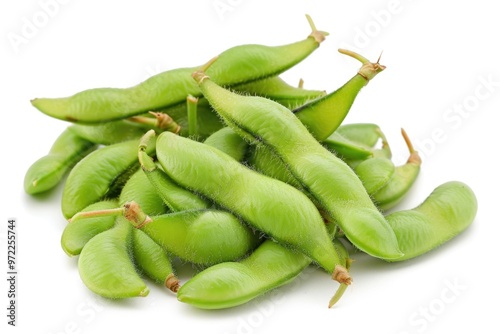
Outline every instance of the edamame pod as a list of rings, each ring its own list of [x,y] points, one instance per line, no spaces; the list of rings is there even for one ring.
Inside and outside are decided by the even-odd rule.
[[[342,270],[341,262],[331,242],[320,214],[314,205],[304,194],[287,184],[258,173],[248,168],[221,151],[210,146],[164,132],[157,137],[157,158],[167,174],[177,183],[206,197],[240,217],[250,225],[282,243],[290,246],[309,256],[329,273],[333,273],[337,270]],[[350,284],[350,277],[346,277],[343,283]]]
[[[248,145],[244,140],[229,127],[225,127],[210,135],[204,142],[205,144],[216,148],[222,151],[230,156],[234,159],[238,161],[242,161],[247,151]]]
[[[383,158],[370,158],[365,160],[355,167],[354,170],[357,176],[359,177],[368,193],[371,196],[376,193],[383,188],[389,184],[395,173],[396,168],[390,159]]]
[[[177,293],[177,299],[182,302],[187,303],[199,308],[208,309],[219,309],[233,307],[243,304],[272,290],[291,282],[311,263],[311,259],[301,253],[289,249],[273,241],[268,239],[246,258],[239,262],[226,262],[215,265],[199,273],[185,283]],[[333,244],[341,256],[343,265],[347,267],[348,255],[344,246],[336,239]]]
[[[143,211],[149,215],[158,215],[166,213],[168,210],[162,199],[158,194],[156,190],[150,182],[145,174],[142,170],[138,169],[125,184],[120,194],[117,206],[121,206],[130,201],[134,201],[140,205]]]
[[[310,101],[326,95],[326,91],[314,90],[308,90],[301,87],[295,87],[290,85],[278,76],[275,76],[255,81],[242,85],[235,86],[233,90],[242,94],[261,96],[275,101],[290,109],[297,108]]]
[[[95,293],[104,297],[116,299],[142,296],[141,297],[147,296],[149,292],[148,288],[137,272],[132,262],[130,251],[132,232],[132,226],[122,217],[117,217],[115,227],[101,233],[92,238],[84,247],[79,257],[78,266],[81,279],[88,288]]]
[[[356,53],[345,49],[339,49],[339,52],[350,56],[360,61],[363,65],[355,76],[345,84],[337,90],[318,99],[312,101],[292,111],[302,123],[306,125],[310,133],[320,142],[324,140],[334,132],[340,125],[348,113],[355,99],[362,88],[379,73],[385,69],[385,66],[379,64],[379,60],[375,63],[370,63],[367,59]]]
[[[410,153],[410,156],[405,164],[395,168],[394,174],[387,184],[375,192],[371,193],[372,198],[379,208],[384,211],[391,209],[401,201],[415,182],[418,175],[419,175],[421,163],[421,159],[417,151],[415,151],[411,142],[405,131],[402,128],[402,133]]]
[[[131,202],[125,205],[125,214],[132,224],[148,235],[153,240],[167,251],[186,261],[203,266],[208,266],[227,261],[232,261],[242,258],[259,243],[259,237],[233,215],[227,212],[218,210],[194,210],[149,217],[145,217],[135,203]]]
[[[247,95],[261,95],[276,101],[281,104],[290,108],[299,106],[310,100],[326,94],[322,91],[299,89],[291,86],[284,82],[281,78],[275,76],[250,82],[246,84],[234,86],[234,90]],[[218,115],[214,112],[206,99],[201,97],[197,99],[196,106],[197,111],[195,121],[196,125],[193,125],[188,118],[188,107],[193,104],[181,104],[161,110],[172,116],[181,128],[179,134],[186,137],[190,135],[189,128],[194,126],[194,133],[196,133],[196,137],[202,140],[224,127],[224,124]]]
[[[138,168],[137,149],[139,142],[138,140],[132,140],[100,148],[93,152],[80,161],[72,170],[67,179],[63,190],[62,199],[62,210],[64,217],[68,219],[87,206],[102,199],[112,197],[120,191],[126,181]],[[149,148],[154,151],[154,144]]]
[[[111,120],[121,119],[147,112],[161,109],[184,102],[188,94],[197,97],[202,95],[199,89],[189,76],[196,68],[180,68],[160,73],[133,87],[127,88],[104,88],[90,89],[65,98],[38,98],[31,101],[33,106],[49,116],[72,122],[93,123]],[[225,51],[220,54],[218,64],[213,66],[209,73],[219,83],[226,86],[241,84],[278,75],[300,62],[317,49],[320,44],[328,34],[317,30],[309,17],[308,18],[312,31],[308,37],[301,41],[285,45],[273,47],[253,44],[236,46]]]
[[[148,183],[153,186],[157,194],[169,209],[173,212],[196,209],[203,209],[208,208],[212,205],[209,201],[180,186],[158,167],[147,152],[149,143],[152,143],[154,148],[155,141],[151,140],[154,136],[154,131],[150,131],[141,138],[139,147],[138,156],[141,167],[149,182]]]
[[[163,248],[161,247],[142,231],[137,229],[133,229],[133,254],[136,266],[145,274],[156,282],[162,284],[174,293],[177,292],[180,287],[180,283],[175,275],[169,258]]]
[[[59,136],[53,144],[48,154],[39,159],[32,164],[27,171],[24,178],[24,186],[25,192],[32,195],[50,190],[59,184],[64,176],[75,164],[97,148],[96,145],[80,137],[73,131],[72,127],[67,127]]]
[[[350,167],[317,142],[300,121],[289,110],[275,102],[260,97],[242,96],[231,92],[214,83],[203,71],[198,71],[193,74],[204,95],[223,118],[230,120],[232,126],[236,126],[253,137],[253,142],[268,146],[284,162],[288,168],[320,205],[336,222],[355,246],[376,257],[387,259],[394,259],[402,256],[396,237],[387,222],[371,200],[359,179]],[[159,156],[160,163],[164,164]]]
[[[401,258],[390,260],[393,261],[401,261],[413,258],[429,251],[435,248],[454,237],[463,231],[473,222],[477,212],[477,200],[473,192],[470,187],[463,183],[458,181],[451,181],[440,185],[428,196],[422,204],[411,210],[405,210],[389,214],[386,218],[395,233],[402,251],[406,254]]]
[[[140,229],[148,235],[155,242],[166,250],[182,259],[192,263],[207,266],[226,261],[236,260],[243,257],[259,243],[259,238],[252,230],[242,223],[232,214],[224,211],[216,210],[189,210],[150,217],[143,212],[138,204],[132,201],[119,208],[90,212],[81,212],[72,217],[72,222],[88,217],[103,216],[123,216],[135,227]]]
[[[61,237],[61,245],[66,254],[70,256],[75,256],[80,254],[83,248],[89,240],[100,233],[110,229],[115,225],[115,217],[96,217],[94,218],[88,218],[76,223],[70,223],[66,225]],[[90,205],[82,211],[85,212],[100,210],[105,210],[115,208],[118,204],[116,200],[105,200]]]
[[[120,120],[116,121],[112,121],[103,123],[89,125],[77,124],[72,125],[72,129],[78,136],[96,144],[108,145],[140,138],[149,128],[141,126],[125,120]]]

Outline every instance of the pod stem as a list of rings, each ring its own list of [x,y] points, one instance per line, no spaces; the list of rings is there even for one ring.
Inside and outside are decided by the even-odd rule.
[[[356,59],[362,63],[362,67],[359,69],[358,74],[362,77],[368,82],[375,77],[375,76],[387,67],[379,63],[382,53],[379,57],[376,63],[371,63],[368,59],[353,51],[345,49],[337,49],[340,53],[344,54]]]
[[[155,128],[162,131],[169,131],[178,134],[181,129],[180,125],[173,120],[168,114],[160,112],[154,112],[150,111],[149,113],[156,117],[154,119],[150,117],[140,116],[133,116],[128,118],[127,120],[132,122],[149,126],[151,128]]]
[[[421,158],[416,150],[415,150],[413,145],[409,137],[406,132],[402,127],[401,129],[401,133],[404,139],[410,153],[410,155],[407,161],[407,163],[416,164],[414,165],[420,166],[422,162]]]
[[[192,137],[197,135],[197,108],[198,98],[195,97],[189,94],[186,100],[187,105],[188,127],[188,134],[191,138]]]
[[[192,73],[192,76],[199,85],[206,79],[210,79],[210,77],[205,74],[205,73],[210,66],[216,61],[218,57],[216,56],[203,65],[197,70]]]
[[[123,207],[123,215],[126,219],[130,221],[134,227],[139,229],[153,221],[148,215],[144,213],[137,202],[132,201],[124,204]]]
[[[346,262],[346,268],[341,265],[336,265],[333,273],[332,278],[340,283],[340,285],[332,298],[330,299],[328,308],[330,308],[340,300],[347,288],[352,282],[352,279],[348,271],[349,266],[350,268],[351,261],[348,259]]]
[[[76,214],[67,221],[71,223],[82,219],[89,218],[103,217],[110,216],[120,216],[124,214],[124,209],[120,207],[121,208],[109,209],[98,210],[92,211],[80,212]]]
[[[312,31],[308,37],[311,37],[315,39],[315,40],[318,44],[322,43],[329,34],[328,32],[322,31],[317,30],[317,29],[310,15],[306,14],[306,18]]]
[[[139,144],[138,155],[138,159],[142,169],[147,172],[153,172],[157,167],[153,160],[146,151],[148,146],[155,138],[155,130],[150,130],[141,137]]]
[[[166,287],[170,290],[175,293],[177,293],[181,286],[180,283],[179,279],[172,273],[166,277],[165,282],[164,282]]]
[[[340,285],[333,297],[330,299],[328,307],[330,308],[334,306],[340,299],[343,295],[344,293],[347,289],[348,285],[346,284],[340,284]]]

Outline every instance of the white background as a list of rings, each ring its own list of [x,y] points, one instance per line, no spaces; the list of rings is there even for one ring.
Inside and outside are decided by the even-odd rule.
[[[28,0],[2,2],[0,10],[2,56],[0,66],[2,117],[1,127],[2,159],[0,240],[1,244],[0,268],[6,273],[6,226],[8,218],[16,218],[18,226],[18,327],[6,326],[7,287],[5,278],[0,285],[1,332],[60,333],[153,332],[253,333],[329,331],[339,333],[444,333],[476,331],[479,326],[498,333],[498,276],[492,271],[498,261],[498,166],[496,162],[500,103],[500,77],[498,37],[500,26],[495,2],[486,0],[464,1],[310,1],[216,0],[196,1],[43,1]],[[28,102],[35,97],[63,97],[88,88],[132,86],[157,72],[183,66],[199,65],[230,46],[248,43],[279,45],[302,39],[309,34],[305,13],[311,14],[319,29],[332,33],[311,57],[282,76],[293,84],[304,78],[306,87],[333,91],[351,77],[359,67],[358,62],[337,53],[338,47],[348,47],[375,61],[383,50],[382,63],[388,67],[359,94],[346,122],[376,122],[386,132],[399,163],[407,154],[398,129],[404,127],[423,156],[422,172],[415,186],[400,208],[410,208],[418,204],[439,184],[449,180],[462,180],[473,188],[479,200],[479,212],[473,225],[457,238],[429,254],[405,263],[389,264],[357,253],[352,270],[354,283],[334,310],[325,307],[336,286],[323,271],[310,269],[293,284],[242,307],[220,311],[202,311],[177,302],[173,295],[150,283],[151,294],[146,298],[114,302],[95,297],[82,283],[79,277],[75,258],[67,258],[58,241],[66,223],[60,212],[61,187],[46,195],[34,198],[25,194],[22,187],[24,174],[29,165],[48,151],[52,143],[67,124],[41,114]],[[35,31],[26,31],[27,21],[38,25]],[[182,280],[189,279],[190,269],[181,269]],[[44,10],[42,3],[59,4]]]

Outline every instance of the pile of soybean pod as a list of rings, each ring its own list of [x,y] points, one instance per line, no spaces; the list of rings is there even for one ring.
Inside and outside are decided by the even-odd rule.
[[[312,32],[303,40],[281,46],[241,45],[230,48],[203,65],[164,71],[131,88],[100,88],[86,90],[65,98],[37,98],[31,101],[33,106],[47,115],[71,123],[57,139],[47,155],[34,162],[25,175],[24,191],[33,195],[46,192],[64,181],[61,204],[63,217],[69,221],[62,234],[61,247],[70,256],[78,256],[78,268],[83,283],[96,294],[114,299],[149,295],[149,290],[143,278],[147,277],[171,290],[178,300],[200,308],[217,309],[238,306],[290,282],[310,265],[317,266],[338,282],[329,307],[337,302],[351,282],[349,253],[355,251],[391,262],[408,260],[434,249],[466,229],[476,217],[477,203],[474,193],[466,184],[455,180],[441,184],[418,206],[410,210],[392,211],[413,185],[420,171],[421,160],[404,129],[402,134],[409,151],[407,163],[396,166],[391,160],[390,146],[380,127],[371,123],[342,124],[360,90],[386,67],[351,51],[340,49],[341,53],[361,62],[360,68],[343,86],[330,93],[287,84],[279,75],[305,59],[319,47],[328,34],[317,29],[307,15]],[[195,276],[184,282],[178,280],[172,260],[199,268]]]

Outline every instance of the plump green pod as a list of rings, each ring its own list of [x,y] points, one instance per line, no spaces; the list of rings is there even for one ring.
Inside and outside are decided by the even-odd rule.
[[[165,205],[173,212],[188,210],[204,209],[212,206],[212,203],[208,200],[179,185],[157,166],[152,159],[147,153],[147,148],[150,142],[148,134],[154,135],[154,132],[148,132],[141,140],[138,155],[142,170],[148,180],[148,184],[152,185],[157,194],[162,200]]]
[[[355,167],[354,171],[358,176],[362,182],[369,195],[371,196],[386,186],[387,186],[395,174],[396,168],[390,159],[382,158],[371,158],[365,160]]]
[[[229,127],[225,127],[210,135],[204,142],[205,144],[213,147],[218,149],[227,154],[237,161],[242,161],[245,156],[246,152],[248,148],[248,144],[237,134]]]
[[[278,76],[277,76],[255,81],[242,85],[235,86],[234,90],[242,94],[261,96],[275,101],[290,109],[298,108],[307,102],[325,95],[325,91],[304,89],[300,87],[291,86]]]
[[[408,192],[416,180],[420,170],[420,160],[411,160],[405,164],[395,168],[395,174],[387,184],[376,192],[371,194],[373,200],[381,210],[386,211],[397,205],[404,197]]]
[[[146,234],[142,231],[137,229],[133,229],[133,254],[136,266],[145,274],[154,281],[162,284],[173,292],[177,292],[180,286],[179,280],[175,277],[171,262],[164,249],[155,242]]]
[[[297,107],[303,104],[307,101],[324,95],[323,91],[301,89],[291,86],[284,82],[281,78],[275,76],[240,85],[234,86],[233,89],[243,94],[264,96],[288,107],[288,108]],[[180,126],[180,130],[179,134],[186,137],[191,136],[194,131],[197,138],[203,140],[212,134],[223,128],[224,124],[216,112],[213,111],[207,100],[202,97],[197,100],[196,105],[197,111],[194,125],[189,121],[188,112],[189,103],[185,104],[179,104],[162,110],[162,112],[168,113]],[[190,134],[189,128],[193,128]]]
[[[286,108],[272,101],[258,97],[242,96],[231,92],[217,85],[202,72],[198,71],[193,76],[200,86],[204,95],[214,107],[217,112],[247,133],[253,136],[254,142],[262,143],[272,149],[274,153],[282,159],[292,173],[315,198],[322,208],[333,218],[354,245],[373,256],[385,259],[394,259],[402,256],[396,237],[384,218],[373,203],[359,179],[350,167],[325,148],[312,136],[301,122]]]
[[[417,151],[415,151],[411,142],[405,131],[402,128],[402,133],[410,152],[410,156],[405,164],[397,167],[388,159],[384,157],[376,157],[365,160],[355,166],[354,170],[362,182],[368,193],[379,209],[383,211],[389,210],[398,204],[408,192],[414,183],[420,171],[421,159]]]
[[[117,299],[115,298],[143,297],[148,295],[149,289],[136,271],[131,258],[130,250],[132,239],[132,226],[122,217],[117,217],[116,226],[95,236],[84,247],[79,257],[78,266],[81,279],[88,288],[95,293],[103,297]]]
[[[199,273],[183,285],[177,294],[177,299],[182,302],[187,303],[199,308],[208,309],[222,309],[241,305],[271,290],[291,282],[311,263],[311,259],[299,252],[293,251],[271,240],[265,240],[251,255],[239,262],[226,262],[215,265]],[[339,241],[335,241],[335,246],[341,257],[345,267],[348,256],[346,249]]]
[[[248,163],[259,172],[284,182],[291,185],[295,188],[305,192],[307,192],[303,185],[298,181],[279,157],[275,155],[273,151],[264,145],[255,145],[248,148]],[[312,196],[307,193],[308,197],[312,200]]]
[[[137,202],[145,213],[149,215],[160,215],[166,213],[168,209],[154,187],[149,181],[148,178],[142,170],[138,169],[125,184],[120,194],[118,202],[118,206],[121,206],[128,202],[133,201]]]
[[[103,147],[93,152],[80,161],[72,170],[67,179],[63,190],[62,199],[62,210],[64,217],[68,219],[85,208],[85,207],[102,199],[117,195],[130,175],[136,171],[138,167],[137,148],[139,144],[139,140],[134,140]],[[153,145],[150,150],[155,150]]]
[[[353,57],[361,61],[363,65],[355,76],[345,84],[337,90],[318,99],[312,101],[294,110],[293,111],[297,117],[308,129],[311,134],[319,141],[323,141],[335,131],[340,125],[347,115],[355,99],[362,88],[379,73],[385,69],[385,66],[375,63],[371,63],[365,58],[351,51],[339,49],[340,52]]]
[[[72,122],[91,123],[125,118],[153,110],[158,110],[184,102],[188,95],[201,96],[201,92],[190,76],[196,68],[181,68],[160,73],[133,87],[127,88],[104,88],[90,89],[65,98],[38,98],[31,101],[36,108],[50,116]],[[211,67],[209,74],[219,83],[226,86],[241,84],[252,81],[278,75],[301,61],[316,50],[327,34],[316,30],[311,21],[312,32],[305,40],[281,46],[247,45],[235,46],[221,53],[218,57],[219,61]]]
[[[77,124],[72,125],[71,129],[80,137],[96,144],[108,145],[140,138],[149,128],[135,123],[124,120],[120,120],[116,121],[112,121],[103,123],[89,125]]]
[[[243,304],[272,289],[288,283],[298,276],[312,261],[302,253],[290,250],[271,240],[267,240],[256,249],[251,255],[240,262],[227,262],[218,264],[207,269],[198,274],[185,283],[177,293],[177,299],[182,302],[190,304],[199,308],[210,309],[219,309],[232,307]]]
[[[451,239],[463,231],[473,222],[477,212],[477,200],[472,190],[466,184],[456,181],[451,181],[438,186],[425,200],[422,204],[411,210],[400,211],[391,214],[386,217],[397,237],[401,248],[405,255],[392,261],[401,261],[413,258],[431,250]]]
[[[39,159],[32,164],[27,171],[24,178],[24,186],[25,192],[32,195],[50,190],[59,184],[66,173],[79,161],[98,147],[94,144],[78,136],[73,130],[71,126],[66,129],[62,132],[53,144],[48,154]]]
[[[134,202],[125,205],[125,214],[134,226],[141,229],[155,242],[166,250],[182,259],[192,263],[207,266],[226,261],[233,261],[243,257],[258,244],[259,238],[254,232],[244,225],[233,215],[227,212],[218,210],[194,210],[149,217],[141,213]]]
[[[80,254],[83,248],[89,240],[100,233],[105,231],[113,227],[115,223],[115,217],[96,217],[94,218],[87,218],[80,221],[67,224],[61,236],[61,245],[66,254],[70,256],[75,256]],[[83,212],[88,212],[98,210],[105,210],[114,208],[118,205],[116,200],[105,200],[90,205],[83,210]]]
[[[175,182],[184,187],[194,190],[237,215],[249,224],[280,242],[291,246],[301,251],[312,258],[327,271],[332,273],[340,261],[331,242],[320,214],[314,205],[303,193],[289,185],[251,170],[221,151],[210,146],[164,132],[157,137],[157,157],[166,172]]]

